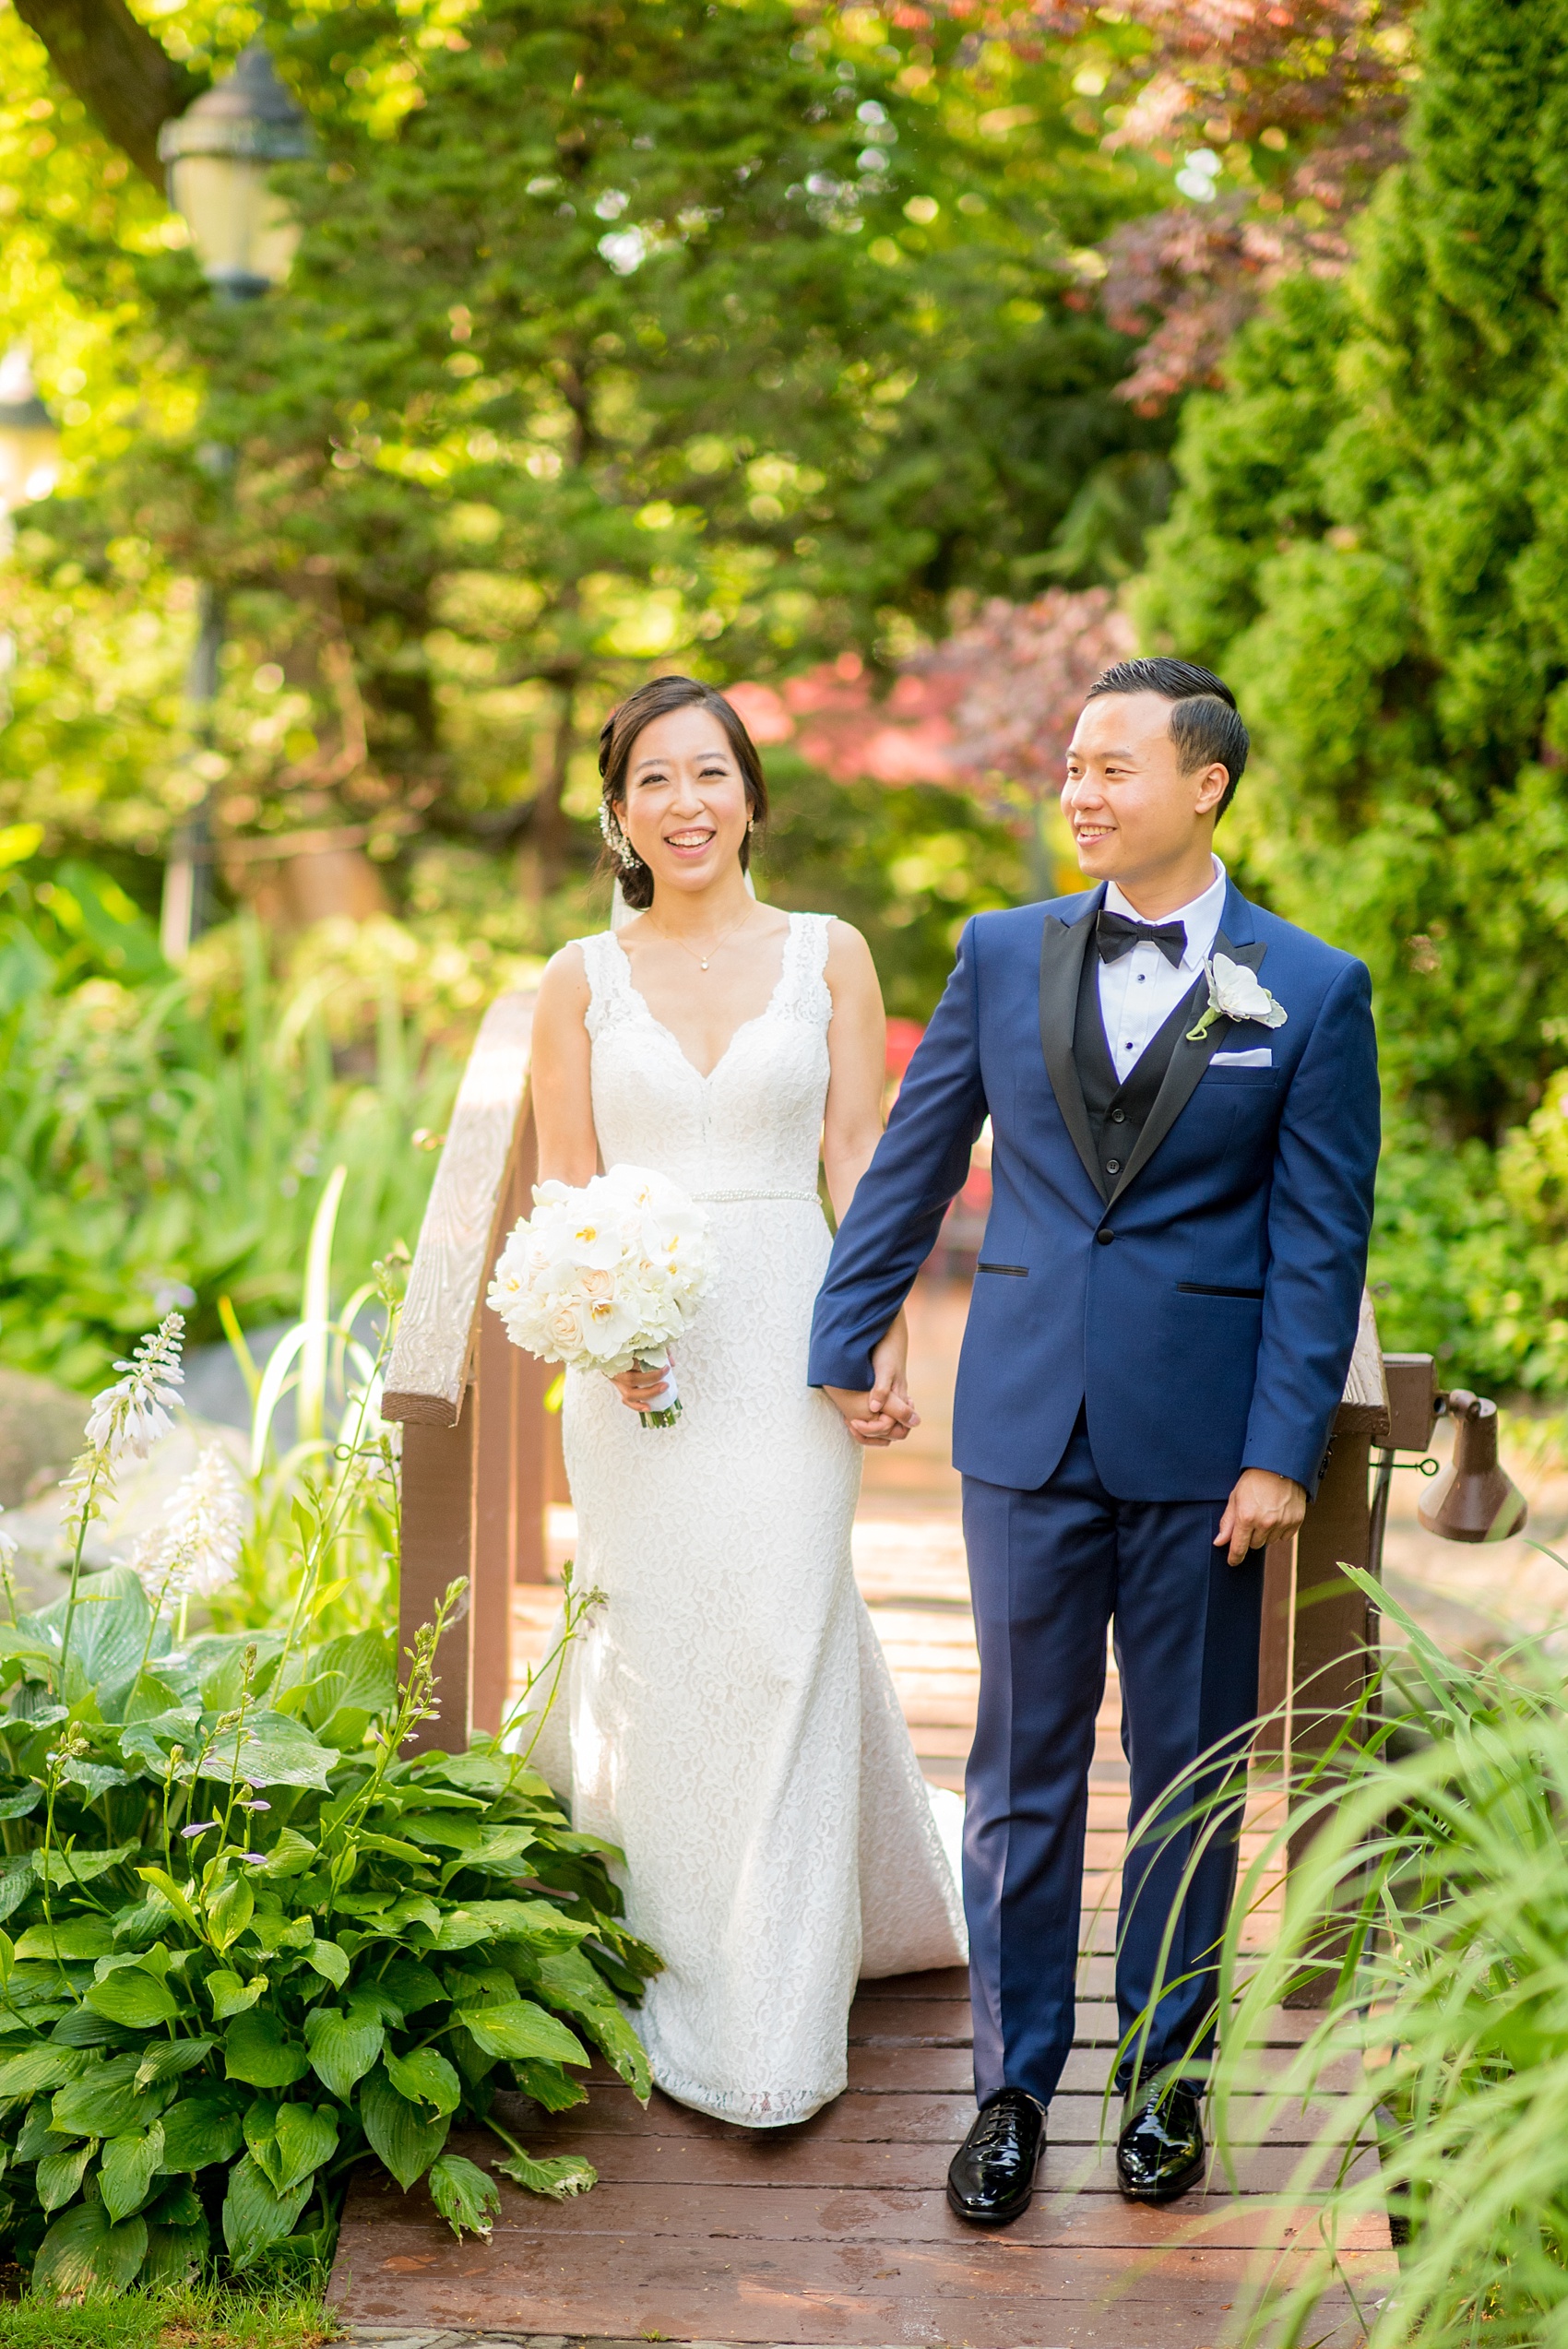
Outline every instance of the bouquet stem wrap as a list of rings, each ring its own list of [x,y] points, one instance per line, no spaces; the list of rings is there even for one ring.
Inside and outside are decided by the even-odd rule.
[[[512,1341],[541,1358],[614,1376],[634,1367],[668,1371],[657,1406],[638,1413],[645,1427],[673,1427],[683,1412],[668,1348],[683,1332],[712,1281],[702,1210],[667,1178],[645,1169],[621,1164],[579,1189],[549,1180],[534,1190],[535,1212],[510,1233],[498,1261],[486,1301],[501,1314]]]

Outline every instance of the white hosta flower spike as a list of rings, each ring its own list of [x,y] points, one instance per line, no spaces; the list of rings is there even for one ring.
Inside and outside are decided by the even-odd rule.
[[[94,1398],[86,1427],[88,1445],[112,1466],[127,1453],[145,1460],[156,1441],[172,1428],[168,1410],[177,1404],[184,1375],[180,1358],[184,1329],[184,1317],[177,1311],[166,1315],[156,1331],[143,1337],[134,1349],[132,1360],[114,1363],[123,1377]]]
[[[195,1470],[182,1479],[165,1506],[165,1522],[156,1534],[142,1538],[131,1563],[155,1604],[174,1605],[191,1597],[209,1597],[234,1577],[244,1527],[242,1499],[229,1459],[220,1445],[211,1445],[201,1455]]]

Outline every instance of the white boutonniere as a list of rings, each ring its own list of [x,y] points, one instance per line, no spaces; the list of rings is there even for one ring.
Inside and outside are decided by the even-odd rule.
[[[1258,1023],[1272,1030],[1284,1025],[1289,1015],[1269,991],[1262,986],[1252,969],[1218,953],[1205,962],[1209,992],[1208,1005],[1186,1040],[1200,1042],[1213,1024],[1221,1018]]]

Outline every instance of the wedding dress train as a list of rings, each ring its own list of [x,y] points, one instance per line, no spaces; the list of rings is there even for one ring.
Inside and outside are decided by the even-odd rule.
[[[958,1882],[849,1562],[860,1455],[831,1404],[805,1384],[810,1311],[830,1250],[816,1180],[828,1066],[827,917],[792,914],[775,993],[704,1077],[633,987],[629,959],[611,931],[580,941],[591,990],[592,1104],[602,1159],[659,1169],[706,1205],[718,1279],[675,1356],[683,1416],[672,1430],[645,1429],[602,1376],[571,1371],[565,1380],[564,1447],[577,1523],[576,1583],[606,1594],[569,1654],[563,1694],[538,1750],[539,1764],[570,1799],[575,1823],[624,1848],[630,1923],[665,1959],[636,2019],[659,2087],[707,2113],[761,2127],[800,2122],[846,2087],[846,2021],[857,1977],[963,1963],[966,1947]]]

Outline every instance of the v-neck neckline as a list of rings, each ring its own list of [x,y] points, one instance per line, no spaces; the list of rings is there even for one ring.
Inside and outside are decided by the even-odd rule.
[[[651,1026],[668,1040],[682,1062],[701,1085],[708,1085],[730,1058],[742,1036],[769,1017],[775,1010],[789,974],[790,950],[795,935],[795,916],[790,912],[783,941],[779,973],[763,1010],[739,1024],[733,1030],[723,1050],[707,1072],[700,1070],[671,1028],[656,1015],[633,978],[633,960],[619,939],[611,934],[624,968],[626,986]]]

